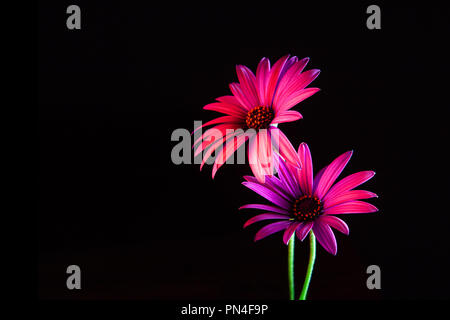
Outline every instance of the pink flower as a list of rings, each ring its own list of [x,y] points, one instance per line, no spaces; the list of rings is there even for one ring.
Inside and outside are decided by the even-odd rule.
[[[244,224],[244,228],[258,221],[273,219],[279,221],[267,225],[256,233],[255,241],[259,240],[284,229],[283,241],[287,244],[294,233],[302,242],[312,229],[318,241],[330,254],[337,255],[337,244],[332,228],[348,235],[349,229],[346,223],[336,216],[343,214],[350,214],[369,213],[379,211],[376,207],[366,202],[359,200],[377,197],[375,193],[369,191],[353,189],[375,176],[375,171],[363,171],[352,174],[335,183],[336,180],[350,159],[352,151],[347,152],[336,158],[332,163],[321,170],[314,177],[312,160],[310,150],[305,142],[299,145],[297,156],[303,165],[301,169],[281,160],[279,162],[279,177],[266,177],[265,183],[260,183],[253,177],[244,177],[247,181],[242,183],[247,187],[270,201],[273,205],[257,204],[244,205],[239,209],[250,208],[263,210],[268,212],[253,217]]]
[[[280,123],[289,122],[301,119],[302,115],[298,111],[289,110],[300,102],[318,92],[319,88],[306,88],[318,75],[320,71],[315,69],[302,72],[310,58],[305,58],[299,61],[295,56],[290,58],[288,54],[279,60],[271,68],[269,60],[263,57],[257,68],[255,76],[251,70],[241,65],[236,66],[239,83],[230,83],[231,95],[219,97],[216,102],[206,105],[204,109],[220,112],[226,115],[208,122],[195,130],[205,126],[216,125],[205,132],[193,143],[196,145],[195,156],[205,150],[200,169],[215,150],[217,153],[212,172],[213,178],[220,167],[234,152],[248,140],[248,157],[253,174],[260,182],[264,182],[264,175],[273,175],[273,156],[275,147],[283,158],[295,165],[299,166],[295,151],[283,132],[276,127]],[[227,148],[221,146],[230,141],[236,142]],[[220,138],[211,139],[218,131]],[[248,129],[254,129],[252,133],[243,133]],[[243,129],[238,131],[230,132],[238,129]]]

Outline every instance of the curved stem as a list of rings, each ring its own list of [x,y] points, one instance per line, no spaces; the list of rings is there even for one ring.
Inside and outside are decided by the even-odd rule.
[[[289,286],[290,300],[294,300],[295,298],[294,277],[294,252],[295,236],[295,232],[294,234],[289,241],[288,246],[288,272]]]
[[[303,287],[300,295],[299,300],[306,300],[306,298],[311,278],[316,256],[316,240],[313,231],[311,231],[310,234],[310,256],[305,279]]]

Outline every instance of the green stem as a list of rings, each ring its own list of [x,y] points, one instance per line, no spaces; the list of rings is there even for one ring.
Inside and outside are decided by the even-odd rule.
[[[306,298],[310,282],[315,261],[316,253],[316,241],[314,233],[311,230],[310,235],[310,256],[305,279],[303,287],[300,295],[299,300],[306,300]]]
[[[295,232],[294,234],[289,241],[288,246],[288,272],[289,286],[290,300],[294,300],[295,298],[294,277],[294,254],[295,236]]]

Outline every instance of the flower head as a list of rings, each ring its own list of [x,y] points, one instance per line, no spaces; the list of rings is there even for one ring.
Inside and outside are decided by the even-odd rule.
[[[216,102],[206,105],[204,109],[220,112],[225,115],[210,121],[195,130],[205,126],[216,125],[205,132],[194,142],[196,156],[205,150],[202,161],[201,168],[214,151],[218,151],[212,171],[213,178],[220,167],[234,152],[248,140],[248,157],[253,174],[260,182],[264,182],[264,175],[273,175],[273,164],[274,148],[285,159],[292,164],[299,166],[295,151],[286,136],[276,127],[280,123],[289,122],[301,119],[302,115],[298,111],[289,110],[295,105],[319,91],[319,88],[305,88],[319,75],[319,69],[314,69],[302,72],[310,58],[299,59],[287,56],[280,58],[271,68],[269,59],[264,58],[260,61],[255,74],[247,67],[240,65],[235,66],[239,82],[230,84],[231,95],[219,97]],[[233,141],[231,145],[222,146],[228,141]]]
[[[278,221],[267,225],[256,233],[255,241],[259,240],[284,229],[283,241],[287,244],[295,232],[302,242],[308,234],[312,230],[320,244],[329,252],[334,255],[337,253],[337,243],[331,227],[345,234],[350,233],[347,224],[335,215],[347,214],[368,213],[378,211],[376,207],[366,202],[359,200],[377,197],[375,193],[368,191],[354,189],[374,176],[375,172],[371,171],[363,171],[352,174],[334,183],[350,159],[353,151],[347,152],[339,156],[330,164],[313,176],[313,165],[310,151],[306,143],[301,143],[297,153],[299,160],[303,165],[300,169],[280,159],[279,164],[279,177],[266,177],[265,183],[260,183],[253,177],[247,176],[244,185],[270,201],[273,205],[257,204],[244,205],[239,209],[250,208],[269,211],[253,217],[244,224],[244,228],[258,221],[273,219]]]

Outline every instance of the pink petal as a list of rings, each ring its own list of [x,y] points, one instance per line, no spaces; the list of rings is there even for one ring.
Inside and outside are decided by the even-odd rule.
[[[284,77],[287,72],[288,71],[298,62],[298,58],[296,56],[292,56],[294,57],[289,58],[284,65],[280,73],[279,78],[277,85],[276,91],[278,90],[280,83],[280,82]]]
[[[218,101],[227,104],[233,105],[239,107],[243,110],[245,111],[245,109],[239,102],[235,96],[231,95],[225,95],[227,96],[222,96],[215,99]]]
[[[365,213],[369,213],[379,211],[376,207],[371,204],[361,201],[356,200],[356,201],[345,202],[323,210],[324,215],[348,214]]]
[[[286,72],[282,79],[280,79],[277,90],[275,94],[273,105],[279,105],[279,100],[283,98],[284,94],[284,93],[295,81],[300,75],[302,71],[306,65],[309,61],[309,58],[303,58],[303,59],[299,61],[294,63],[292,67],[289,68]]]
[[[320,199],[323,199],[324,196],[328,191],[347,164],[351,157],[353,152],[349,151],[341,155],[334,160],[331,164],[327,166],[319,182],[315,191],[315,195]]]
[[[215,102],[204,106],[203,109],[208,110],[220,112],[226,114],[237,117],[241,119],[245,119],[247,112],[248,112],[244,107],[220,102]]]
[[[378,196],[374,193],[369,191],[361,190],[350,190],[345,192],[337,194],[336,196],[332,197],[327,197],[323,200],[324,204],[324,209],[334,206],[338,204],[350,201],[356,200],[367,199],[376,197]]]
[[[312,159],[309,147],[306,143],[301,143],[298,150],[298,156],[303,166],[301,170],[299,170],[298,179],[301,190],[303,194],[310,195],[312,194],[313,184],[313,166]]]
[[[195,140],[193,146],[195,147],[196,144],[203,140],[203,142],[207,141],[211,136],[217,137],[220,133],[221,137],[227,133],[227,130],[233,130],[240,129],[241,125],[236,124],[232,123],[226,123],[224,124],[218,124],[218,125],[208,129],[199,137]]]
[[[258,157],[260,165],[265,175],[269,175],[269,176],[273,175],[274,169],[273,171],[272,149],[272,145],[268,131],[265,129],[263,129],[258,132],[257,136],[258,152]]]
[[[296,234],[297,236],[300,241],[303,241],[310,231],[313,226],[314,223],[312,222],[305,222],[301,224],[296,231]]]
[[[278,115],[272,120],[272,124],[284,123],[289,122],[295,121],[303,118],[303,117],[299,112],[292,110],[288,110]]]
[[[256,222],[263,221],[263,220],[278,219],[286,220],[289,219],[289,216],[280,214],[267,213],[263,213],[263,214],[258,215],[251,218],[244,224],[243,228],[245,228],[250,225]]]
[[[214,127],[209,129],[198,138],[194,142],[195,156],[197,156],[200,152],[213,143],[218,141],[225,136],[235,132],[236,129],[240,127],[239,125],[235,124],[225,123],[227,124],[220,124]],[[197,145],[200,141],[201,143]],[[201,148],[200,149],[195,148]]]
[[[285,244],[289,244],[288,243],[294,233],[301,223],[302,222],[294,222],[288,227],[287,227],[284,233],[283,237],[283,241]]]
[[[376,173],[373,171],[362,171],[350,175],[337,182],[334,186],[330,188],[330,189],[324,197],[324,201],[334,198],[340,194],[352,189],[358,186],[372,178]]]
[[[233,94],[241,105],[245,107],[247,110],[251,110],[252,108],[256,106],[257,105],[252,104],[252,100],[247,97],[241,88],[240,84],[238,83],[231,83],[229,86]]]
[[[260,165],[258,154],[258,140],[256,135],[251,137],[250,137],[248,149],[248,153],[249,165],[251,169],[253,174],[257,179],[259,182],[264,183],[265,181],[265,173],[263,169]]]
[[[276,87],[278,83],[280,74],[285,64],[289,57],[289,55],[286,55],[281,58],[275,63],[273,67],[270,71],[269,80],[267,86],[266,97],[265,101],[270,102],[270,106],[272,104],[275,91]],[[277,111],[277,109],[274,110]]]
[[[220,144],[223,140],[224,136],[229,135],[229,131],[228,133],[224,130],[217,129],[218,126],[210,129],[197,140],[198,141],[202,143],[196,147],[194,155],[195,157],[208,147],[218,143]],[[227,127],[228,130],[228,124],[226,127]]]
[[[255,238],[254,240],[257,241],[266,237],[272,234],[282,230],[288,227],[291,223],[292,222],[286,221],[280,221],[265,226],[256,233]]]
[[[325,250],[334,255],[336,255],[337,251],[337,245],[335,237],[333,232],[330,227],[328,225],[316,220],[313,226],[313,231],[316,237],[318,242],[323,246]]]
[[[267,58],[263,58],[258,65],[256,73],[256,84],[258,96],[260,101],[262,105],[267,106],[271,105],[270,104],[270,100],[269,102],[266,98],[267,85],[270,73],[270,62]]]
[[[199,129],[204,127],[207,126],[220,123],[236,123],[234,124],[242,123],[242,120],[233,116],[222,116],[207,122],[196,128],[193,132],[193,134],[199,130]]]
[[[202,161],[200,166],[200,170],[202,170],[203,167],[207,160],[211,155],[211,154],[219,148],[223,148],[223,146],[229,138],[233,138],[236,133],[237,132],[232,132],[230,133],[229,133],[225,136],[224,137],[219,139],[204,153]],[[197,155],[198,149],[195,154]]]
[[[248,137],[246,134],[242,134],[238,136],[237,137],[237,141],[235,138],[227,140],[227,141],[222,149],[217,156],[212,170],[212,178],[214,179],[215,175],[217,171],[230,157],[236,150],[240,148],[242,144],[244,144]]]
[[[318,88],[308,88],[301,90],[297,91],[289,96],[284,98],[282,104],[280,101],[280,103],[276,110],[279,112],[287,111],[288,110],[297,104],[313,95],[319,91],[321,90]]]
[[[302,90],[308,86],[319,74],[320,70],[316,69],[312,69],[302,73],[302,74],[292,81],[291,85],[284,92],[284,97],[288,97],[293,94],[294,94],[298,91]]]
[[[248,205],[241,206],[239,209],[239,210],[244,209],[252,209],[267,210],[273,212],[289,215],[289,212],[286,210],[279,207],[274,206],[270,205],[260,204],[246,204]]]
[[[282,131],[275,127],[271,126],[269,128],[272,141],[274,145],[278,150],[279,154],[287,161],[293,165],[299,167],[302,165],[296,151],[289,140]]]
[[[349,234],[349,228],[347,224],[344,221],[337,217],[333,216],[321,216],[317,219],[321,222],[330,226],[343,233],[347,235]]]
[[[252,71],[246,67],[241,65],[237,65],[236,70],[240,85],[243,92],[250,104],[254,106],[260,105],[259,99],[256,88],[256,78]]]

